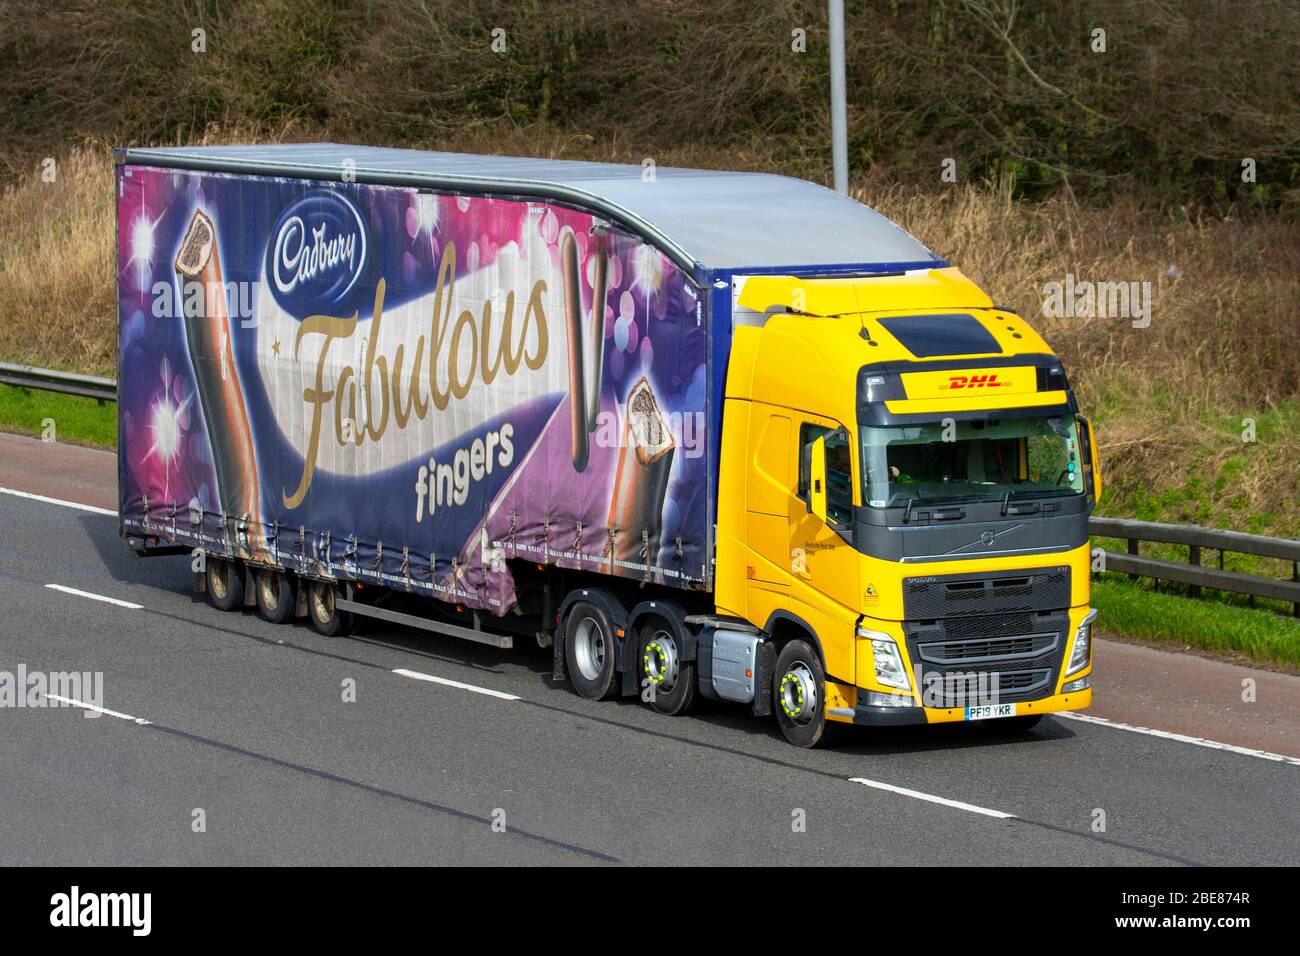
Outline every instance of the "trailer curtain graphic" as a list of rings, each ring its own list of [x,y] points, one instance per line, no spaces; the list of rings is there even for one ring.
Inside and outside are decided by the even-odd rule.
[[[706,583],[706,337],[693,284],[661,251],[585,212],[554,204],[482,196],[442,195],[410,188],[181,171],[126,165],[118,167],[120,367],[137,373],[119,377],[121,511],[124,529],[324,577],[373,581],[505,613],[515,602],[512,558],[683,586]]]

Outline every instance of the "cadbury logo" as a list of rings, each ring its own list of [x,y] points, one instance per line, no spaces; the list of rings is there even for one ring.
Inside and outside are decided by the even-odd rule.
[[[360,213],[348,200],[333,192],[318,190],[305,195],[282,212],[276,227],[274,240],[268,248],[267,270],[277,299],[286,310],[299,316],[324,309],[334,309],[341,305],[356,287],[366,265],[367,252],[366,233]]]

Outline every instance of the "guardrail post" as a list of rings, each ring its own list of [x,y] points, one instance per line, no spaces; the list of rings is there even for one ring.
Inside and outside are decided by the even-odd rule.
[[[1300,584],[1300,561],[1293,561],[1293,576],[1292,580]],[[1293,602],[1293,616],[1300,619],[1300,601]]]
[[[1135,556],[1139,556],[1139,540],[1132,538],[1127,538],[1127,548],[1128,554]],[[1130,581],[1136,581],[1140,575],[1130,572],[1129,577]]]
[[[1201,549],[1199,545],[1189,545],[1189,561],[1191,565],[1199,567],[1201,564]],[[1199,598],[1201,595],[1201,589],[1200,585],[1189,585],[1189,595],[1194,598]]]

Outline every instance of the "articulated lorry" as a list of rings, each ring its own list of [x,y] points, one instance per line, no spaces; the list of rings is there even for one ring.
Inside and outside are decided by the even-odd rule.
[[[313,144],[117,150],[118,163],[120,531],[140,555],[189,554],[197,585],[220,610],[254,608],[272,623],[302,618],[323,635],[345,635],[359,616],[507,648],[522,640],[553,648],[554,676],[588,699],[638,695],[659,713],[684,714],[701,698],[728,700],[775,719],[792,744],[816,747],[833,724],[890,725],[1004,718],[1009,728],[1091,704],[1088,518],[1101,490],[1094,441],[1058,359],[1039,335],[906,232],[864,205],[811,183],[776,176]]]

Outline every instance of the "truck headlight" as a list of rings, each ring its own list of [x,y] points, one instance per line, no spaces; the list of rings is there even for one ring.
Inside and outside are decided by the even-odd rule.
[[[1091,631],[1093,622],[1098,614],[1095,609],[1090,611],[1084,620],[1077,629],[1074,637],[1072,653],[1066,671],[1067,676],[1084,668],[1090,662],[1091,640]]]
[[[886,686],[907,691],[911,691],[911,684],[901,658],[900,650],[893,638],[887,634],[860,627],[856,630],[858,637],[872,641],[872,648],[876,682]]]

